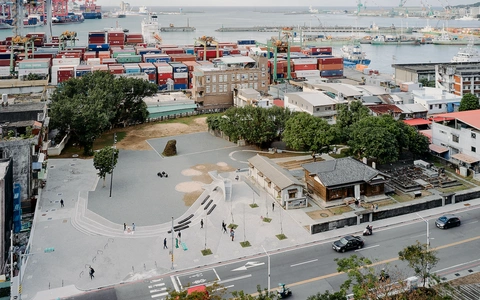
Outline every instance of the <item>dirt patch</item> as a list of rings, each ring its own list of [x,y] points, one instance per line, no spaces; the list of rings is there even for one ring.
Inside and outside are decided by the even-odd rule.
[[[183,200],[186,206],[189,206],[193,205],[200,195],[202,194],[203,190],[199,190],[197,191],[191,192],[184,195]]]
[[[315,211],[308,212],[306,213],[311,219],[316,220],[317,220],[328,217],[333,216],[333,214],[331,211],[327,210],[317,210]]]
[[[175,188],[178,192],[187,193],[189,193],[197,191],[202,190],[202,183],[200,182],[192,181],[190,182],[182,182],[176,185]]]
[[[479,272],[469,275],[450,281],[449,284],[452,286],[457,286],[467,284],[475,284],[480,283],[480,272]]]
[[[166,123],[148,124],[127,128],[122,128],[122,131],[126,131],[126,137],[117,143],[117,148],[125,150],[150,150],[152,149],[146,140],[156,138],[201,132],[207,131],[208,127],[206,123],[206,117],[201,117],[196,119],[188,125],[181,123]]]

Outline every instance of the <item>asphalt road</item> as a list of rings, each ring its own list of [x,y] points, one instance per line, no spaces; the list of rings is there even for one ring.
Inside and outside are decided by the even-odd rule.
[[[270,255],[271,281],[271,287],[275,289],[280,282],[286,283],[293,291],[293,299],[303,299],[318,292],[338,290],[345,279],[345,275],[337,273],[334,259],[348,256],[354,254],[370,258],[374,263],[379,272],[381,268],[393,269],[396,265],[401,272],[402,279],[414,275],[407,265],[397,259],[399,250],[418,241],[426,243],[426,223],[422,221],[416,221],[392,226],[388,228],[374,229],[374,235],[365,237],[365,248],[345,253],[336,253],[331,246],[332,239],[293,249],[266,249]],[[205,284],[210,284],[217,281],[231,292],[235,290],[242,290],[248,293],[255,293],[258,283],[263,288],[267,287],[267,269],[268,263],[266,255],[254,257],[247,257],[236,262],[222,263],[193,270],[180,272],[114,287],[116,298],[110,298],[111,290],[101,291],[106,294],[100,299],[163,299],[168,290],[185,288],[192,285]],[[462,219],[462,226],[446,230],[436,228],[434,222],[435,218],[429,219],[430,239],[430,246],[438,251],[439,263],[432,271],[439,271],[440,276],[455,271],[460,267],[449,268],[453,266],[478,264],[478,249],[480,245],[480,236],[478,232],[478,222],[480,218],[480,209],[471,209],[457,214]],[[91,299],[92,293],[67,299]]]

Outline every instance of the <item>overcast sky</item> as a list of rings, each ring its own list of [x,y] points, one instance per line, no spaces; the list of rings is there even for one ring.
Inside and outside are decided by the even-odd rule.
[[[150,0],[123,0],[124,2],[128,2],[132,6],[171,6],[176,7],[199,6],[253,6],[257,5],[264,6],[312,6],[318,8],[332,6],[344,6],[351,7],[356,6],[357,0],[338,0],[334,1],[304,0],[264,0],[260,1],[256,0],[242,0],[238,1],[226,0],[175,0],[173,5],[168,3],[168,1]],[[475,3],[480,1],[480,0],[423,0],[426,2],[435,7],[443,6],[446,3],[453,5],[466,4],[466,5]],[[384,6],[398,6],[400,0],[366,0],[368,6],[370,7],[379,5]],[[97,0],[98,5],[118,6],[122,0]],[[421,6],[420,0],[407,0],[405,6]]]

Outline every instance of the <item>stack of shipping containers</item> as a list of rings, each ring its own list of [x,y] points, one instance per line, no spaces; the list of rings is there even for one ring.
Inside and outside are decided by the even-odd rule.
[[[187,66],[185,64],[181,63],[175,63],[171,62],[170,65],[172,66],[173,70],[174,90],[184,90],[188,88],[188,75],[189,75]]]
[[[343,77],[343,58],[332,57],[330,58],[319,58],[318,61],[318,68],[320,71],[320,76],[323,77],[329,78],[334,77]]]
[[[142,73],[143,73],[147,74],[148,78],[148,81],[152,83],[157,83],[157,70],[153,63],[139,63],[140,71]]]
[[[157,81],[159,88],[159,90],[167,90],[168,86],[167,85],[169,79],[172,80],[173,78],[173,70],[172,66],[165,62],[156,62],[158,63],[154,63],[154,65],[157,69]]]
[[[18,62],[18,73],[19,79],[21,79],[30,74],[36,74],[44,78],[46,78],[49,74],[50,70],[51,60],[49,59],[25,59],[25,60]]]

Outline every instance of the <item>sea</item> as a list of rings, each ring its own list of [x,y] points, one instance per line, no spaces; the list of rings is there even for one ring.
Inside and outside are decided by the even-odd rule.
[[[174,26],[191,26],[196,28],[196,32],[168,32],[160,33],[164,44],[192,45],[197,38],[204,36],[214,37],[218,42],[235,42],[242,39],[252,39],[264,43],[272,37],[279,35],[273,32],[219,32],[215,30],[225,27],[242,27],[265,26],[287,27],[310,26],[352,26],[366,27],[374,25],[388,27],[394,25],[399,30],[410,27],[424,27],[428,25],[438,28],[447,27],[461,27],[476,28],[480,25],[479,21],[442,20],[421,18],[358,16],[354,14],[355,8],[351,7],[328,8],[328,12],[321,9],[319,14],[295,14],[295,13],[308,11],[308,7],[236,7],[229,6],[215,7],[190,7],[178,8],[170,7],[148,7],[149,11],[159,13],[159,21],[163,27]],[[371,61],[370,67],[384,74],[393,74],[392,64],[413,63],[449,62],[462,46],[454,45],[372,45],[366,44],[361,47]],[[106,18],[99,20],[87,20],[79,24],[57,25],[52,26],[52,35],[57,36],[66,30],[77,32],[78,40],[75,45],[87,45],[88,32],[103,30],[107,28],[117,28],[128,29],[130,33],[141,33],[141,22],[147,16],[133,15],[128,15],[124,19],[112,18]],[[45,27],[25,28],[23,33],[36,32],[45,32],[49,28]],[[0,41],[13,34],[11,30],[0,30]],[[334,54],[340,54],[341,44],[333,46]],[[358,33],[346,33],[345,35],[353,35],[360,38],[368,34]],[[114,11],[116,7],[103,7],[102,11]],[[388,10],[392,8],[376,8]]]

